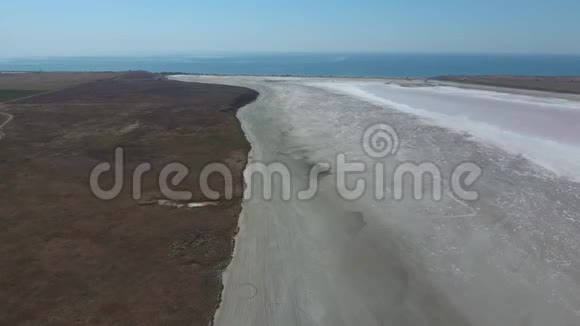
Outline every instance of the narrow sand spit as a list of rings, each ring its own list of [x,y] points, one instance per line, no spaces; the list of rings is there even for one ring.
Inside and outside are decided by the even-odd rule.
[[[576,152],[579,140],[573,130],[544,130],[536,123],[546,116],[576,120],[578,102],[535,96],[523,98],[506,90],[494,93],[468,92],[452,88],[424,90],[402,90],[386,84],[386,80],[342,80],[303,78],[173,76],[178,80],[240,85],[257,90],[262,96],[238,112],[245,133],[252,146],[249,162],[283,163],[291,170],[292,192],[307,188],[309,168],[318,162],[333,162],[338,153],[371,166],[378,161],[366,156],[361,145],[362,133],[369,126],[383,121],[394,127],[400,140],[399,152],[380,161],[389,169],[403,162],[433,162],[441,169],[444,197],[438,201],[428,199],[376,200],[371,192],[354,201],[347,201],[337,194],[334,173],[320,178],[318,195],[308,201],[281,199],[281,179],[274,178],[274,198],[264,200],[261,182],[251,182],[252,197],[245,197],[233,261],[224,275],[224,289],[221,307],[214,318],[217,325],[579,325],[580,316],[580,184],[572,180],[573,162],[542,159],[533,155],[541,151],[547,158],[559,156],[562,145]],[[464,161],[476,162],[485,173],[472,188],[480,193],[477,201],[461,201],[450,192],[449,177],[454,167]],[[505,125],[503,120],[482,114],[485,108],[507,110],[526,124]],[[445,117],[464,116],[461,124],[445,125]],[[450,104],[460,103],[467,113],[446,111]],[[369,182],[374,180],[371,168],[357,176]],[[534,139],[533,148],[515,141],[518,137]],[[550,119],[550,129],[570,125]],[[392,194],[393,189],[386,182],[385,191]],[[493,137],[503,131],[504,139]],[[422,95],[423,102],[412,102]]]

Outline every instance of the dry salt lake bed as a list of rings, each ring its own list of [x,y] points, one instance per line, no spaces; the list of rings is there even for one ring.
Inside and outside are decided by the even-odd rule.
[[[369,193],[354,201],[344,200],[336,191],[335,177],[321,177],[317,196],[309,200],[284,200],[280,195],[281,180],[274,179],[274,197],[270,200],[262,199],[262,183],[252,182],[252,198],[245,198],[233,261],[224,275],[223,301],[216,315],[216,325],[577,325],[580,321],[580,186],[576,181],[580,175],[580,96],[491,88],[482,89],[441,82],[375,79],[189,76],[171,76],[176,80],[245,86],[261,93],[257,101],[241,109],[237,115],[252,146],[249,162],[284,163],[292,173],[292,191],[307,187],[308,168],[317,162],[333,162],[338,153],[344,153],[348,159],[362,161],[372,166],[377,160],[366,155],[360,143],[365,127],[382,121],[395,128],[400,141],[398,153],[381,160],[388,168],[404,162],[433,162],[441,169],[444,197],[438,201],[427,198],[418,201],[408,195],[401,200],[377,200]],[[462,201],[449,192],[449,176],[455,165],[467,160],[482,167],[483,174],[472,187],[480,194],[476,201]],[[370,182],[373,177],[371,170],[357,176]],[[385,192],[392,192],[387,182]]]

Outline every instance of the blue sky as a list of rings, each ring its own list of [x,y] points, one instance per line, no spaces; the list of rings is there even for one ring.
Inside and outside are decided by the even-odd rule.
[[[345,52],[461,52],[512,53],[557,53],[580,54],[580,1],[576,0],[437,0],[336,0],[332,1],[320,0],[214,0],[210,1],[94,0],[19,0],[0,3],[0,56],[96,55],[184,53],[202,51],[240,51]]]

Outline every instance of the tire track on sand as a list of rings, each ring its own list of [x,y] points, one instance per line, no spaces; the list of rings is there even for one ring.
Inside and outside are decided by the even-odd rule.
[[[13,115],[7,113],[1,112],[0,111],[0,116],[2,116],[6,118],[6,119],[4,122],[0,123],[0,140],[4,137],[3,128],[10,123],[13,119]]]

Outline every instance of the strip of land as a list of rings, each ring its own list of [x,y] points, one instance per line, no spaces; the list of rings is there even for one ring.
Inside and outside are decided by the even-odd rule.
[[[2,129],[6,137],[0,141],[0,324],[5,325],[208,325],[219,302],[222,271],[230,262],[242,195],[242,173],[249,148],[235,115],[236,109],[256,99],[257,93],[246,88],[167,81],[162,76],[141,72],[126,73],[65,73],[13,74],[0,76],[0,89],[38,90],[43,94],[2,104],[3,116],[14,116],[13,120]],[[170,206],[142,205],[131,198],[132,171],[139,163],[150,162],[154,168],[143,177],[143,201],[162,199],[157,180],[161,169],[166,163],[179,162],[189,167],[190,177],[176,188],[194,192],[193,201],[204,201],[196,177],[207,162],[224,162],[234,174],[234,199],[203,207],[177,209]],[[113,162],[113,151],[118,145],[125,149],[124,189],[119,197],[110,202],[94,198],[89,187],[89,173],[99,162]],[[211,187],[223,193],[223,181],[218,177],[209,179]],[[113,184],[114,175],[106,174],[100,180],[104,188]]]
[[[433,78],[435,80],[446,81],[460,83],[512,88],[534,90],[553,92],[563,93],[580,94],[580,76],[574,76],[551,77],[547,76],[520,76],[498,75],[489,75],[487,76],[441,76]]]

